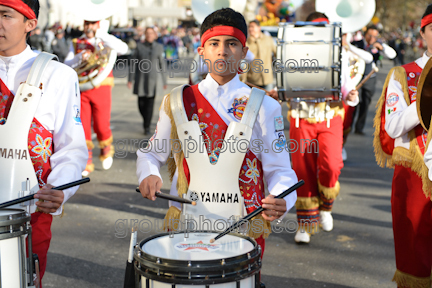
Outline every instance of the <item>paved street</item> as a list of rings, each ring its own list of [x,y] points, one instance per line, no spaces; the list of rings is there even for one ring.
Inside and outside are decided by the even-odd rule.
[[[313,236],[309,245],[295,245],[293,232],[274,233],[267,239],[262,271],[262,281],[270,288],[300,287],[305,288],[313,287],[344,288],[359,287],[378,288],[397,287],[391,280],[395,269],[390,204],[392,170],[379,168],[375,163],[372,144],[374,108],[386,75],[391,67],[390,61],[386,61],[378,74],[377,90],[372,103],[367,122],[366,136],[351,134],[346,146],[348,157],[340,178],[341,192],[335,203],[333,213],[335,229],[331,232],[321,232]],[[137,185],[135,170],[137,142],[143,138],[142,120],[137,107],[137,99],[126,86],[123,78],[117,78],[117,84],[113,90],[112,126],[117,152],[113,167],[107,171],[102,170],[96,148],[94,155],[96,170],[90,176],[91,182],[81,187],[73,198],[68,201],[63,218],[54,218],[52,229],[53,238],[48,256],[47,270],[43,283],[43,287],[122,287],[125,265],[128,253],[130,238],[124,227],[116,227],[115,222],[122,221],[163,219],[169,203],[159,198],[154,202],[144,199],[134,190]],[[188,81],[178,77],[170,80],[168,90]],[[156,102],[152,128],[156,126],[157,113],[162,97],[158,97]],[[165,166],[163,188],[166,193],[170,186]],[[138,233],[138,239],[142,240],[156,233]],[[285,218],[295,220],[295,208]],[[285,122],[285,132],[288,137],[289,123]],[[287,110],[284,104],[284,117]]]

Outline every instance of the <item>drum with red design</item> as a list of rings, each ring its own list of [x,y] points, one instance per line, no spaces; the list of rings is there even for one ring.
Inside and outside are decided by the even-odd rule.
[[[261,248],[252,238],[238,234],[229,234],[221,238],[214,243],[210,243],[210,240],[216,237],[219,233],[204,231],[182,232],[158,234],[142,241],[137,246],[134,253],[136,274],[141,278],[141,288],[186,288],[190,287],[197,288],[251,288],[260,287],[259,274],[261,267]]]

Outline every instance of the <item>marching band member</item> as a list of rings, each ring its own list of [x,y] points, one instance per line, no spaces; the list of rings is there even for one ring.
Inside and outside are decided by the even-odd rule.
[[[20,103],[28,101],[13,101],[21,83],[26,82],[29,72],[38,53],[32,51],[26,43],[26,35],[38,25],[39,4],[38,0],[0,0],[0,32],[2,36],[0,40],[0,100],[0,147],[3,151],[11,147],[5,147],[6,143],[14,140],[20,146],[18,134],[28,134],[28,141],[23,142],[24,147],[28,147],[28,154],[31,158],[30,171],[34,170],[36,177],[30,176],[38,180],[40,190],[35,194],[35,198],[43,201],[36,202],[37,211],[31,214],[32,238],[32,251],[37,254],[40,262],[40,280],[43,276],[46,268],[47,254],[50,245],[52,216],[61,215],[64,203],[77,191],[77,187],[61,191],[51,189],[56,186],[81,179],[81,173],[84,168],[88,157],[83,129],[79,116],[80,101],[77,74],[67,66],[56,61],[50,61],[41,79],[41,87],[43,94],[39,102],[34,115],[29,117],[29,123],[20,122],[13,107],[27,108]],[[1,161],[0,170],[1,175],[11,173],[16,180],[29,178],[22,170],[15,171],[19,161],[24,161],[23,157],[0,157]],[[0,185],[4,194],[11,189],[3,181]]]
[[[373,60],[372,54],[351,44],[351,33],[347,33],[342,36],[342,45],[344,48],[342,51],[342,69],[349,69],[350,61],[351,58],[355,58],[357,57],[365,61],[365,64],[370,64]],[[343,124],[343,146],[346,142],[349,134],[350,133],[356,106],[352,106],[348,105],[343,102],[344,110],[345,114]],[[342,157],[344,162],[347,158],[347,154],[345,148],[343,148]],[[342,72],[343,74],[350,75],[351,71]]]
[[[375,25],[367,26],[364,39],[351,43],[355,46],[359,48],[367,51],[372,54],[374,59],[372,63],[366,65],[363,79],[372,71],[373,66],[378,60],[381,52],[390,59],[396,58],[396,51],[385,43],[380,43],[377,41],[379,33],[378,29]],[[360,90],[360,94],[361,100],[360,104],[355,110],[358,110],[358,117],[355,126],[354,134],[365,135],[363,130],[366,122],[367,112],[373,96],[375,92],[376,84],[376,75],[374,74],[362,87]],[[357,113],[354,110],[353,114]]]
[[[198,84],[185,89],[183,93],[183,104],[190,122],[197,121],[204,137],[207,151],[191,151],[188,156],[184,148],[180,154],[173,151],[174,159],[170,157],[172,147],[165,147],[164,151],[138,151],[137,170],[141,192],[144,197],[154,200],[156,191],[160,191],[162,183],[159,167],[168,162],[168,168],[171,173],[172,184],[170,194],[181,196],[188,191],[188,186],[200,172],[194,168],[200,166],[204,169],[228,164],[227,169],[220,169],[218,174],[205,176],[198,180],[207,185],[207,192],[218,188],[207,183],[221,186],[234,172],[240,175],[232,177],[231,191],[240,191],[248,214],[262,205],[266,209],[259,217],[266,228],[270,228],[269,222],[283,217],[296,201],[296,194],[292,193],[283,199],[273,198],[297,182],[297,178],[290,165],[289,154],[285,149],[279,149],[280,154],[275,152],[272,143],[276,143],[283,148],[286,141],[283,132],[284,128],[280,104],[270,97],[264,96],[252,133],[252,138],[248,143],[260,143],[261,147],[260,151],[248,149],[246,156],[238,157],[240,152],[228,150],[221,153],[222,140],[230,133],[228,126],[240,122],[251,92],[250,88],[239,80],[238,64],[245,56],[248,49],[245,45],[247,33],[247,25],[242,15],[227,7],[214,12],[205,19],[201,27],[202,45],[199,49],[199,53],[210,65],[210,72],[205,79]],[[165,97],[160,110],[156,131],[148,147],[181,137],[177,132],[170,106],[170,97],[174,97],[172,93]],[[249,235],[255,238],[264,251],[265,240],[271,229],[261,229],[257,232],[250,231]],[[165,219],[179,219],[181,211],[178,204],[172,202]],[[215,205],[223,209],[228,205],[209,198],[208,208]],[[265,197],[264,177],[271,195]],[[237,164],[240,168],[238,172],[231,168]],[[197,156],[202,158],[203,162],[197,163]],[[239,161],[227,161],[234,157]],[[228,218],[231,215],[221,215]]]
[[[432,5],[429,5],[422,18],[420,34],[427,44],[427,50],[422,57],[413,62],[391,69],[384,84],[383,91],[377,105],[375,120],[374,146],[377,161],[380,166],[394,167],[391,202],[392,217],[396,263],[396,271],[393,279],[399,287],[431,287],[432,251],[432,211],[431,190],[432,184],[428,178],[427,166],[430,166],[430,152],[424,155],[426,147],[427,131],[421,127],[416,105],[417,91],[422,72],[432,52]]]
[[[342,135],[344,110],[341,102],[330,103],[330,110],[327,111],[325,103],[319,103],[291,102],[290,118],[290,138],[304,145],[299,149],[291,153],[293,168],[300,179],[308,179],[307,183],[298,189],[298,197],[296,205],[299,228],[294,239],[298,243],[309,243],[311,234],[317,231],[320,223],[324,231],[331,231],[333,227],[333,220],[331,212],[334,201],[339,193],[340,187],[338,180],[343,165],[342,156]],[[358,94],[348,75],[349,71],[343,65],[342,74],[342,90],[343,100],[352,107],[358,104]],[[321,22],[330,22],[325,14],[318,12],[314,12],[308,16],[306,21]],[[311,117],[309,111],[315,111],[315,116]],[[319,154],[311,150],[319,148]],[[347,62],[346,58],[343,63]]]
[[[113,162],[114,150],[112,132],[110,128],[111,102],[111,90],[114,85],[114,78],[112,73],[96,88],[81,92],[81,115],[87,143],[89,158],[85,169],[81,175],[87,176],[94,171],[94,165],[92,161],[92,150],[94,147],[92,140],[91,125],[93,119],[93,128],[97,136],[100,150],[101,149],[99,157],[102,163],[103,169],[107,170],[111,167]],[[65,60],[65,64],[73,67],[82,62],[87,60],[89,56],[102,46],[110,48],[116,51],[119,55],[126,54],[128,50],[127,44],[114,36],[100,29],[100,21],[84,21],[84,34],[79,38],[72,39],[70,50]]]

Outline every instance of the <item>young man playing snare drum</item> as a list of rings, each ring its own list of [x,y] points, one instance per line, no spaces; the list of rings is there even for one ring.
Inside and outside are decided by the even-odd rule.
[[[71,68],[55,61],[50,61],[40,80],[40,88],[43,95],[38,102],[33,102],[28,98],[18,101],[22,95],[16,95],[20,84],[26,82],[31,68],[38,54],[32,51],[26,43],[26,37],[29,32],[36,28],[38,22],[39,6],[38,0],[0,0],[0,94],[0,147],[3,151],[10,150],[20,147],[28,147],[28,151],[24,150],[19,153],[14,152],[12,157],[0,155],[0,175],[10,175],[9,181],[0,180],[0,186],[3,200],[7,198],[4,194],[10,191],[12,200],[19,197],[19,191],[15,191],[16,183],[24,181],[29,178],[34,180],[30,185],[40,189],[34,197],[42,201],[36,201],[36,212],[31,214],[32,237],[33,253],[38,254],[40,266],[40,279],[44,276],[46,265],[46,259],[51,237],[51,224],[53,215],[62,215],[62,206],[76,191],[78,187],[67,189],[63,191],[53,190],[52,188],[80,179],[88,156],[84,134],[79,115],[80,99],[77,75]],[[33,118],[29,113],[16,108],[27,108],[24,103],[37,103]],[[20,161],[28,161],[24,166],[29,168],[28,173],[16,168]],[[29,136],[23,139],[16,136],[21,134]],[[9,147],[6,143],[16,143],[15,147]],[[29,93],[27,97],[40,97]],[[28,122],[24,121],[28,117]]]
[[[245,46],[247,35],[247,25],[242,15],[229,8],[214,11],[205,19],[201,27],[202,45],[197,51],[211,68],[207,78],[198,84],[184,89],[182,106],[186,115],[187,121],[196,121],[207,151],[181,151],[180,153],[169,146],[162,152],[157,153],[150,148],[157,143],[172,143],[194,133],[179,129],[171,108],[171,97],[176,97],[175,93],[165,96],[162,104],[155,134],[150,140],[146,151],[138,151],[137,170],[141,192],[144,197],[155,200],[155,192],[160,191],[162,184],[160,167],[167,162],[172,182],[170,193],[180,197],[184,194],[197,197],[204,207],[202,211],[210,210],[219,204],[217,211],[222,211],[231,203],[221,204],[222,194],[225,199],[236,199],[237,195],[225,195],[220,187],[230,185],[232,194],[237,190],[241,196],[238,200],[245,203],[240,209],[250,213],[262,205],[266,210],[257,217],[265,229],[249,231],[248,235],[252,236],[264,250],[265,239],[270,233],[270,222],[284,217],[288,210],[296,203],[296,193],[292,193],[283,199],[275,199],[276,196],[297,182],[297,177],[290,165],[290,157],[285,145],[284,127],[280,104],[270,97],[265,96],[259,109],[248,140],[249,148],[246,153],[235,149],[225,149],[222,144],[242,118],[252,90],[239,80],[239,69],[238,64],[245,56],[248,50]],[[171,202],[165,220],[180,219],[181,209],[179,204]],[[242,212],[234,209],[221,213],[220,217],[225,219],[233,215],[242,215]],[[264,180],[271,194],[265,197]],[[199,191],[189,191],[192,185],[200,187]],[[225,169],[217,169],[217,165],[226,165]],[[231,175],[238,175],[228,184]],[[235,137],[243,135],[243,130]],[[192,122],[185,122],[185,127]],[[175,158],[170,157],[172,151]]]

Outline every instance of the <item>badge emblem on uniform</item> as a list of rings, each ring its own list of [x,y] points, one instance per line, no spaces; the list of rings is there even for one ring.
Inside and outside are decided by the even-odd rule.
[[[395,93],[392,93],[388,95],[387,100],[387,105],[391,107],[397,104],[399,100],[399,96]]]
[[[80,117],[80,110],[78,106],[76,105],[74,105],[73,108],[73,119],[75,120],[76,124],[82,124]]]
[[[232,105],[232,108],[228,109],[228,113],[232,113],[236,119],[241,120],[246,106],[248,100],[247,96],[242,96],[244,97],[234,99],[234,101]]]
[[[274,118],[275,126],[275,132],[282,131],[284,130],[284,125],[283,118],[282,116],[278,116]]]

